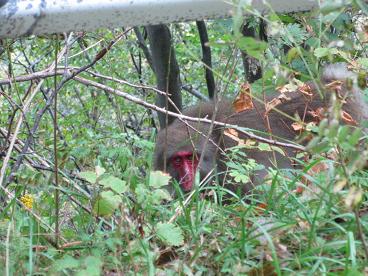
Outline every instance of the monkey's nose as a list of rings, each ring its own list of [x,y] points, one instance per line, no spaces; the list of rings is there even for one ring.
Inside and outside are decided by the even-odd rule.
[[[193,184],[193,178],[189,175],[187,175],[183,177],[180,181],[180,185],[182,189],[184,192],[188,192],[192,190]]]

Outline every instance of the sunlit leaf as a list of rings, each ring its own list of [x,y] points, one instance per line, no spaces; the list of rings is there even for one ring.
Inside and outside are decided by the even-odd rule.
[[[79,174],[80,176],[81,177],[92,184],[96,183],[97,179],[97,176],[95,172],[89,171],[84,171],[86,172],[82,172]]]
[[[237,42],[238,47],[249,55],[259,60],[263,60],[264,58],[264,52],[267,48],[267,43],[263,41],[259,41],[251,37],[241,37]]]
[[[161,172],[162,171],[152,171],[151,173],[150,171],[149,186],[157,188],[168,185],[171,178],[169,174]]]
[[[98,197],[95,202],[93,208],[94,213],[95,213],[100,216],[109,216],[113,214],[114,212],[118,207],[121,202],[121,198],[117,195],[111,191],[105,191],[107,192],[102,192]]]
[[[334,55],[338,53],[338,50],[335,48],[318,48],[314,50],[314,55],[318,58],[326,57],[327,56]]]
[[[98,177],[105,173],[106,170],[102,167],[98,166],[95,167],[96,174]]]
[[[171,246],[179,246],[183,244],[184,240],[182,230],[178,227],[170,223],[158,223],[157,228],[157,235],[162,241]]]
[[[103,263],[101,259],[94,256],[87,256],[83,261],[83,265],[86,267],[85,272],[86,273],[81,273],[81,271],[77,274],[80,275],[85,275],[92,276],[97,275],[95,276],[101,275],[101,270]]]
[[[161,189],[156,189],[155,191],[154,189],[152,196],[153,202],[154,204],[158,204],[163,200],[172,200],[171,196],[170,195],[167,190]]]
[[[98,182],[106,188],[110,188],[117,193],[123,193],[127,191],[127,187],[126,182],[116,177],[112,176],[107,176],[109,177],[104,178]]]
[[[65,269],[68,269],[75,268],[79,267],[79,261],[71,256],[67,255],[60,259],[55,261],[54,266],[56,270],[57,271],[61,271]]]

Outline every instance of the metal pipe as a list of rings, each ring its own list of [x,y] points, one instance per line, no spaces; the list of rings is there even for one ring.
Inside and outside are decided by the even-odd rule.
[[[35,34],[44,34],[59,33],[73,31],[91,31],[105,27],[111,28],[127,26],[137,26],[205,19],[229,17],[234,7],[231,0],[0,0],[0,38],[21,36]],[[278,12],[286,12],[308,10],[317,6],[318,0],[267,0],[273,9]],[[264,0],[253,0],[252,6],[263,13],[268,7],[263,4]]]

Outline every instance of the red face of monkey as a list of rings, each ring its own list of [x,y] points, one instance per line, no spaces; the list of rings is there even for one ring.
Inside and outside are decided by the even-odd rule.
[[[164,129],[158,133],[154,157],[154,164],[153,169],[158,170],[165,171],[170,174],[173,180],[179,183],[180,187],[183,192],[190,192],[194,187],[196,173],[199,172],[200,178],[204,178],[211,170],[217,167],[218,155],[218,148],[217,144],[219,134],[212,132],[211,141],[207,143],[206,136],[198,134],[197,128],[201,134],[208,133],[208,125],[195,123],[195,129],[188,128],[187,125],[179,121],[174,121],[167,129],[167,134]],[[173,185],[167,188],[174,193]]]
[[[170,162],[172,167],[178,172],[180,186],[184,192],[186,192],[190,191],[193,187],[194,180],[198,164],[198,159],[192,152],[184,151],[179,151],[172,156],[169,161]]]

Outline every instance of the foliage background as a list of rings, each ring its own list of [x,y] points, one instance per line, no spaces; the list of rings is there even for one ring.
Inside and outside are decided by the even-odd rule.
[[[367,239],[368,227],[367,200],[367,174],[355,160],[347,158],[340,160],[350,173],[344,174],[335,163],[318,154],[293,176],[289,171],[272,171],[273,179],[258,189],[264,192],[241,198],[235,196],[230,204],[222,204],[223,191],[212,186],[212,196],[203,199],[198,190],[187,203],[184,196],[172,201],[163,186],[169,181],[164,175],[150,172],[157,122],[155,113],[137,104],[71,78],[58,92],[57,121],[55,125],[52,90],[69,75],[63,72],[56,77],[35,78],[31,81],[0,85],[1,164],[4,168],[4,160],[17,120],[24,119],[8,166],[4,172],[0,221],[0,257],[2,273],[21,274],[71,274],[86,275],[138,273],[153,274],[217,274],[222,273],[255,275],[262,272],[266,274],[345,274],[357,275],[367,273],[366,258],[362,237]],[[225,20],[207,21],[214,73],[220,93],[233,99],[245,81],[239,48],[260,59],[264,71],[263,78],[251,85],[254,93],[260,95],[290,83],[290,71],[300,80],[317,79],[320,66],[324,63],[346,61],[364,75],[368,67],[367,50],[367,16],[361,2],[355,1],[349,6],[327,1],[320,11],[283,15],[269,14],[263,17],[256,12],[250,21],[257,30],[261,16],[268,24],[268,42],[242,40],[239,36],[240,15]],[[0,81],[24,75],[32,75],[49,67],[63,48],[68,48],[58,63],[58,69],[86,66],[106,47],[110,50],[90,68],[80,73],[81,77],[125,92],[153,104],[157,93],[149,87],[156,86],[155,77],[131,29],[103,30],[90,33],[73,33],[66,36],[31,37],[0,40]],[[207,95],[199,40],[195,22],[170,25],[183,84]],[[235,156],[232,164],[240,178],[250,172],[243,159]],[[358,151],[350,141],[341,151],[366,161],[366,149]],[[322,153],[342,145],[330,135],[322,132],[317,139],[329,141]],[[39,91],[32,100],[28,112],[22,114],[21,108],[40,80],[44,80]],[[53,171],[55,160],[55,140],[59,174],[58,186],[56,189]],[[199,101],[183,91],[184,106],[189,106]],[[308,174],[314,164],[325,164],[321,173]],[[29,145],[27,152],[20,153],[24,143]],[[141,87],[119,83],[118,79]],[[89,72],[113,78],[96,77]],[[298,187],[304,187],[303,193],[296,193]],[[307,177],[309,186],[300,180]],[[55,127],[57,136],[52,135]]]

